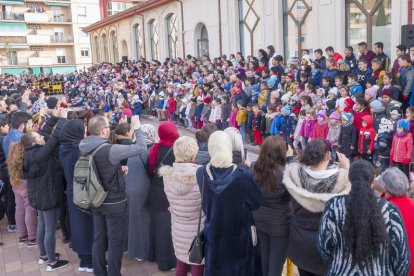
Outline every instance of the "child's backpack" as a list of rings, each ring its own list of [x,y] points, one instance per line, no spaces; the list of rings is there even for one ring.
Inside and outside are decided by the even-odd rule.
[[[86,154],[82,154],[78,160],[75,165],[74,171],[73,184],[73,198],[74,204],[83,209],[89,209],[96,208],[100,207],[107,196],[107,193],[104,189],[102,185],[99,177],[96,171],[96,167],[94,159],[95,154],[104,146],[109,145],[108,143],[104,143],[99,146],[91,153]]]

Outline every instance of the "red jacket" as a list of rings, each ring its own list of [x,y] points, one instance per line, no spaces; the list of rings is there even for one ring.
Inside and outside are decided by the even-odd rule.
[[[373,127],[373,118],[371,115],[367,115],[361,118],[367,123],[367,124],[366,128],[362,127],[359,132],[358,147],[360,155],[361,154],[365,154],[369,149],[371,152],[375,149],[374,148],[376,133]]]
[[[402,137],[398,137],[397,133],[396,133],[393,138],[391,150],[390,155],[390,162],[394,162],[403,163],[409,165],[411,161],[413,148],[413,139],[411,133],[409,133],[406,135]]]
[[[177,103],[175,99],[176,98],[171,98],[170,100],[169,98],[168,104],[169,104],[168,108],[168,112],[171,113],[175,113],[177,108]]]
[[[337,67],[337,62],[342,59],[343,61],[343,59],[342,55],[336,52],[335,52],[333,56],[334,60],[334,67]]]
[[[406,196],[400,197],[395,197],[391,196],[387,198],[387,201],[394,203],[399,209],[403,220],[405,225],[407,235],[408,243],[410,254],[410,270],[408,276],[414,276],[414,222],[414,201]]]
[[[314,125],[313,129],[309,138],[314,139],[322,139],[326,140],[328,132],[329,127],[327,122],[322,123],[322,124],[318,122]]]
[[[354,119],[353,123],[357,131],[358,134],[359,132],[359,131],[362,127],[362,117],[367,116],[365,115],[370,115],[370,110],[367,108],[366,108],[361,112],[357,112],[359,111],[352,110],[352,113],[354,117]]]

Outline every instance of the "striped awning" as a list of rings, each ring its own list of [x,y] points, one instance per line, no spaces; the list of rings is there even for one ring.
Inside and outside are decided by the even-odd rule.
[[[2,74],[6,74],[7,72],[7,74],[18,75],[25,72],[28,72],[28,68],[2,68],[1,70]]]
[[[0,0],[0,4],[9,5],[24,5],[24,1],[22,0],[23,1],[17,0]]]
[[[46,2],[45,5],[48,6],[55,6],[66,7],[70,7],[70,3],[66,3],[52,2]]]
[[[60,67],[55,66],[57,67],[52,67],[52,73],[55,74],[69,74],[74,72],[75,70],[76,72],[76,66],[58,66]]]

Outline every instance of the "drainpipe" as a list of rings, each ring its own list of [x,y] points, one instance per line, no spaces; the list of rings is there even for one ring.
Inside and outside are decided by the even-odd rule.
[[[218,9],[219,25],[219,46],[220,58],[222,55],[222,29],[221,12],[221,0],[218,0]]]
[[[412,0],[408,0],[408,24],[412,24],[412,14],[413,6],[413,2]]]
[[[175,0],[180,3],[181,13],[181,19],[182,27],[181,25],[182,33],[182,45],[183,53],[183,57],[184,59],[186,55],[185,46],[185,42],[184,25],[184,17],[183,8],[183,4],[181,0]]]
[[[144,16],[141,14],[136,14],[140,16],[141,16],[142,20],[142,33],[143,45],[144,55],[144,59],[146,59],[146,44],[145,35],[145,31],[144,26],[145,28],[144,21]]]

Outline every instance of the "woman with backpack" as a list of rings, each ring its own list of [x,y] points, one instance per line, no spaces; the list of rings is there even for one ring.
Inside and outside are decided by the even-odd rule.
[[[60,134],[59,160],[64,172],[64,175],[67,183],[66,192],[68,210],[70,221],[70,226],[72,249],[77,253],[80,260],[78,271],[93,273],[92,256],[93,232],[93,222],[91,213],[81,209],[74,204],[73,199],[73,178],[75,165],[80,156],[79,145],[80,141],[85,138],[85,127],[82,120],[74,119],[66,123]]]
[[[62,204],[64,195],[64,187],[62,171],[57,158],[53,155],[59,144],[59,135],[62,127],[66,120],[67,114],[67,110],[54,110],[54,114],[49,119],[47,123],[50,126],[55,126],[54,130],[46,144],[43,136],[36,132],[29,132],[20,137],[20,142],[13,144],[10,154],[10,158],[15,166],[10,170],[11,176],[15,181],[22,181],[26,178],[29,203],[33,208],[38,209],[38,218],[37,235],[36,239],[40,253],[38,264],[42,265],[48,262],[47,271],[53,271],[67,266],[69,262],[65,260],[59,260],[59,254],[55,252],[55,235],[57,223],[59,217],[60,205]]]

